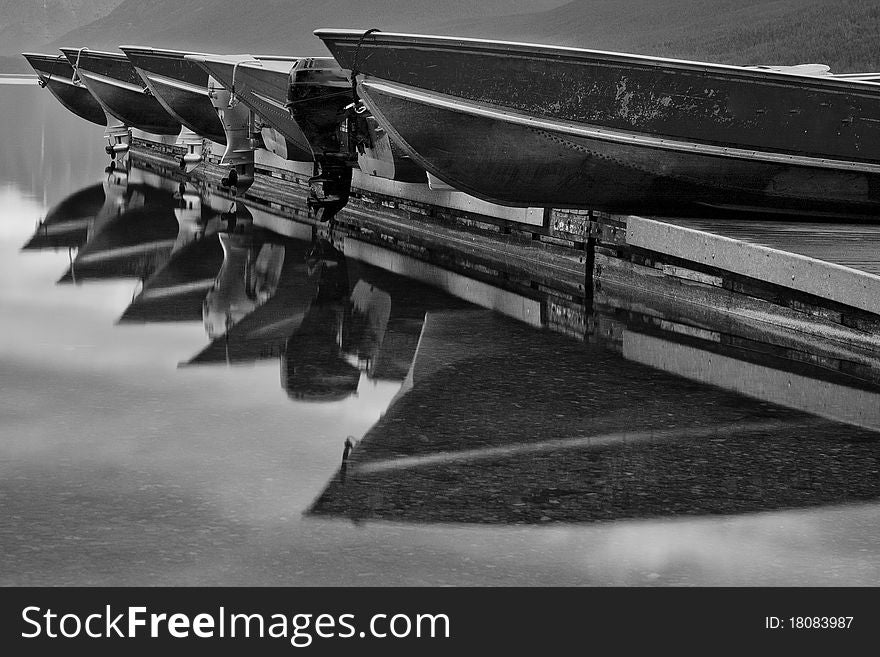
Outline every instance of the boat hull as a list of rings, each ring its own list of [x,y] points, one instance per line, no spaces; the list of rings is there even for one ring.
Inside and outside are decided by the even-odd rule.
[[[819,77],[572,49],[410,35],[372,34],[362,39],[359,31],[317,31],[340,63],[359,70],[363,98],[380,122],[417,162],[443,181],[482,198],[503,204],[590,208],[653,214],[686,214],[712,208],[858,216],[880,212],[880,86],[827,76]]]
[[[178,135],[182,125],[167,112],[155,97],[146,93],[144,84],[131,62],[124,55],[73,49],[61,49],[73,66],[78,68],[81,80],[105,110],[128,126],[153,134],[167,136]]]
[[[40,80],[59,101],[67,109],[78,116],[97,125],[106,126],[107,120],[104,111],[100,104],[86,87],[73,81],[74,70],[72,66],[63,55],[56,56],[25,53],[24,56],[36,72]]]
[[[367,82],[361,85],[362,95],[377,118],[422,167],[453,186],[481,198],[510,205],[595,208],[616,212],[638,212],[656,214],[705,214],[712,211],[760,210],[770,212],[856,216],[876,214],[880,209],[880,170],[839,169],[793,164],[787,159],[760,162],[745,153],[740,157],[682,145],[681,149],[641,143],[563,124],[529,122],[527,117],[464,111],[479,109],[458,103],[451,108],[419,95],[409,95],[405,88]]]
[[[123,46],[121,48],[156,99],[172,117],[197,134],[225,146],[226,140],[223,127],[210,101],[208,94],[208,75],[197,63],[186,59],[187,52]]]

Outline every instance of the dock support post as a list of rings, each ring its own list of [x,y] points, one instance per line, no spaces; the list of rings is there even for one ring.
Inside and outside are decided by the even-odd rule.
[[[588,311],[591,309],[593,300],[593,289],[594,277],[596,238],[596,229],[595,218],[592,211],[590,210],[586,235],[586,240],[584,244],[585,254],[584,289],[584,305]]]

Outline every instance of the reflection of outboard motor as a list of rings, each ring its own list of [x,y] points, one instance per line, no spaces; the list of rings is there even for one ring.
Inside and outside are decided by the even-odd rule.
[[[343,128],[351,113],[348,108],[351,103],[350,88],[344,72],[332,58],[303,58],[298,61],[291,71],[287,107],[308,140],[315,157],[315,172],[310,181],[309,209],[316,211],[320,220],[329,221],[348,202],[351,184],[351,169],[357,165],[357,154],[349,140],[343,134]]]
[[[358,366],[372,376],[380,348],[381,349],[391,312],[391,298],[388,293],[360,279],[351,292],[340,342],[343,351],[356,359]]]
[[[228,175],[221,179],[221,186],[237,189],[238,185],[238,174],[235,168],[229,170]]]
[[[178,236],[172,249],[173,254],[189,243],[201,238],[205,228],[202,218],[202,197],[197,191],[190,191],[185,184],[181,183],[175,197],[175,204],[174,213],[178,221],[179,227]]]
[[[129,158],[124,155],[117,159],[111,159],[107,167],[105,167],[104,172],[110,176],[123,176],[127,179],[128,174],[131,168],[131,162]]]
[[[317,282],[316,303],[343,303],[349,293],[349,282],[345,258],[341,251],[337,250],[327,239],[316,239],[306,257],[308,268],[309,278]]]
[[[252,233],[254,225],[254,219],[249,207],[238,201],[233,201],[227,210],[219,214],[219,222],[222,227],[220,230],[229,233]]]
[[[220,164],[229,167],[229,173],[221,181],[221,186],[229,189],[234,194],[242,194],[252,185],[254,178],[254,151],[259,145],[259,139],[254,136],[255,128],[253,114],[244,104],[238,103],[236,98],[213,78],[208,77],[209,96],[223,126],[227,142],[226,148]]]
[[[129,162],[127,157],[123,166],[119,166],[109,171],[104,172],[108,174],[102,184],[104,192],[104,202],[101,208],[96,214],[88,229],[88,241],[92,240],[98,234],[115,218],[127,211],[144,206],[145,197],[142,193],[129,190]]]
[[[347,362],[340,350],[337,339],[339,329],[341,307],[336,303],[319,303],[310,310],[297,332],[288,338],[281,360],[281,383],[291,399],[310,401],[335,401],[344,399],[356,393],[360,376],[360,370]]]
[[[295,333],[288,338],[281,359],[281,384],[292,399],[315,401],[340,400],[356,393],[360,375],[359,369],[348,362],[340,347],[346,306],[349,293],[349,279],[344,255],[327,240],[316,239],[306,257],[309,279],[316,282],[316,292],[313,304]]]
[[[282,245],[267,243],[256,246],[251,235],[223,233],[219,235],[224,254],[224,261],[213,286],[206,296],[203,306],[203,317],[207,334],[212,339],[224,334],[234,325],[273,295],[277,287],[284,261],[285,249]]]

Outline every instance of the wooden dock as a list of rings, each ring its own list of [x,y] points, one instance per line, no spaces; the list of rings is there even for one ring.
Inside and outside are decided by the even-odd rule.
[[[584,308],[603,308],[608,314],[637,313],[666,319],[698,334],[736,335],[743,339],[759,339],[852,368],[874,370],[880,338],[880,226],[784,222],[671,220],[580,211],[496,206],[458,192],[375,179],[355,173],[350,202],[333,220],[333,234],[364,254],[372,243],[412,261],[386,264],[418,277],[418,261],[429,262],[458,274],[540,300],[540,323],[583,335],[603,329],[591,325]],[[254,185],[238,200],[287,220],[318,225],[306,205],[311,165],[284,161],[258,150]],[[224,173],[216,153],[186,177],[177,168],[175,148],[135,137],[130,155],[136,165],[200,185],[221,197],[237,200],[218,184]],[[498,301],[499,311],[510,300]],[[484,292],[482,302],[492,307]]]

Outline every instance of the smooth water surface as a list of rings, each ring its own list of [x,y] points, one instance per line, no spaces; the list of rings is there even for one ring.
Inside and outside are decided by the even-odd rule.
[[[513,293],[358,243],[320,239],[313,228],[239,209],[137,168],[108,171],[101,128],[84,123],[36,86],[0,85],[0,496],[0,583],[7,585],[78,584],[93,585],[877,585],[880,581],[880,401],[874,356],[826,347],[769,347],[756,336],[774,333],[766,327],[736,340],[707,326],[690,326],[648,306],[622,313]]]

